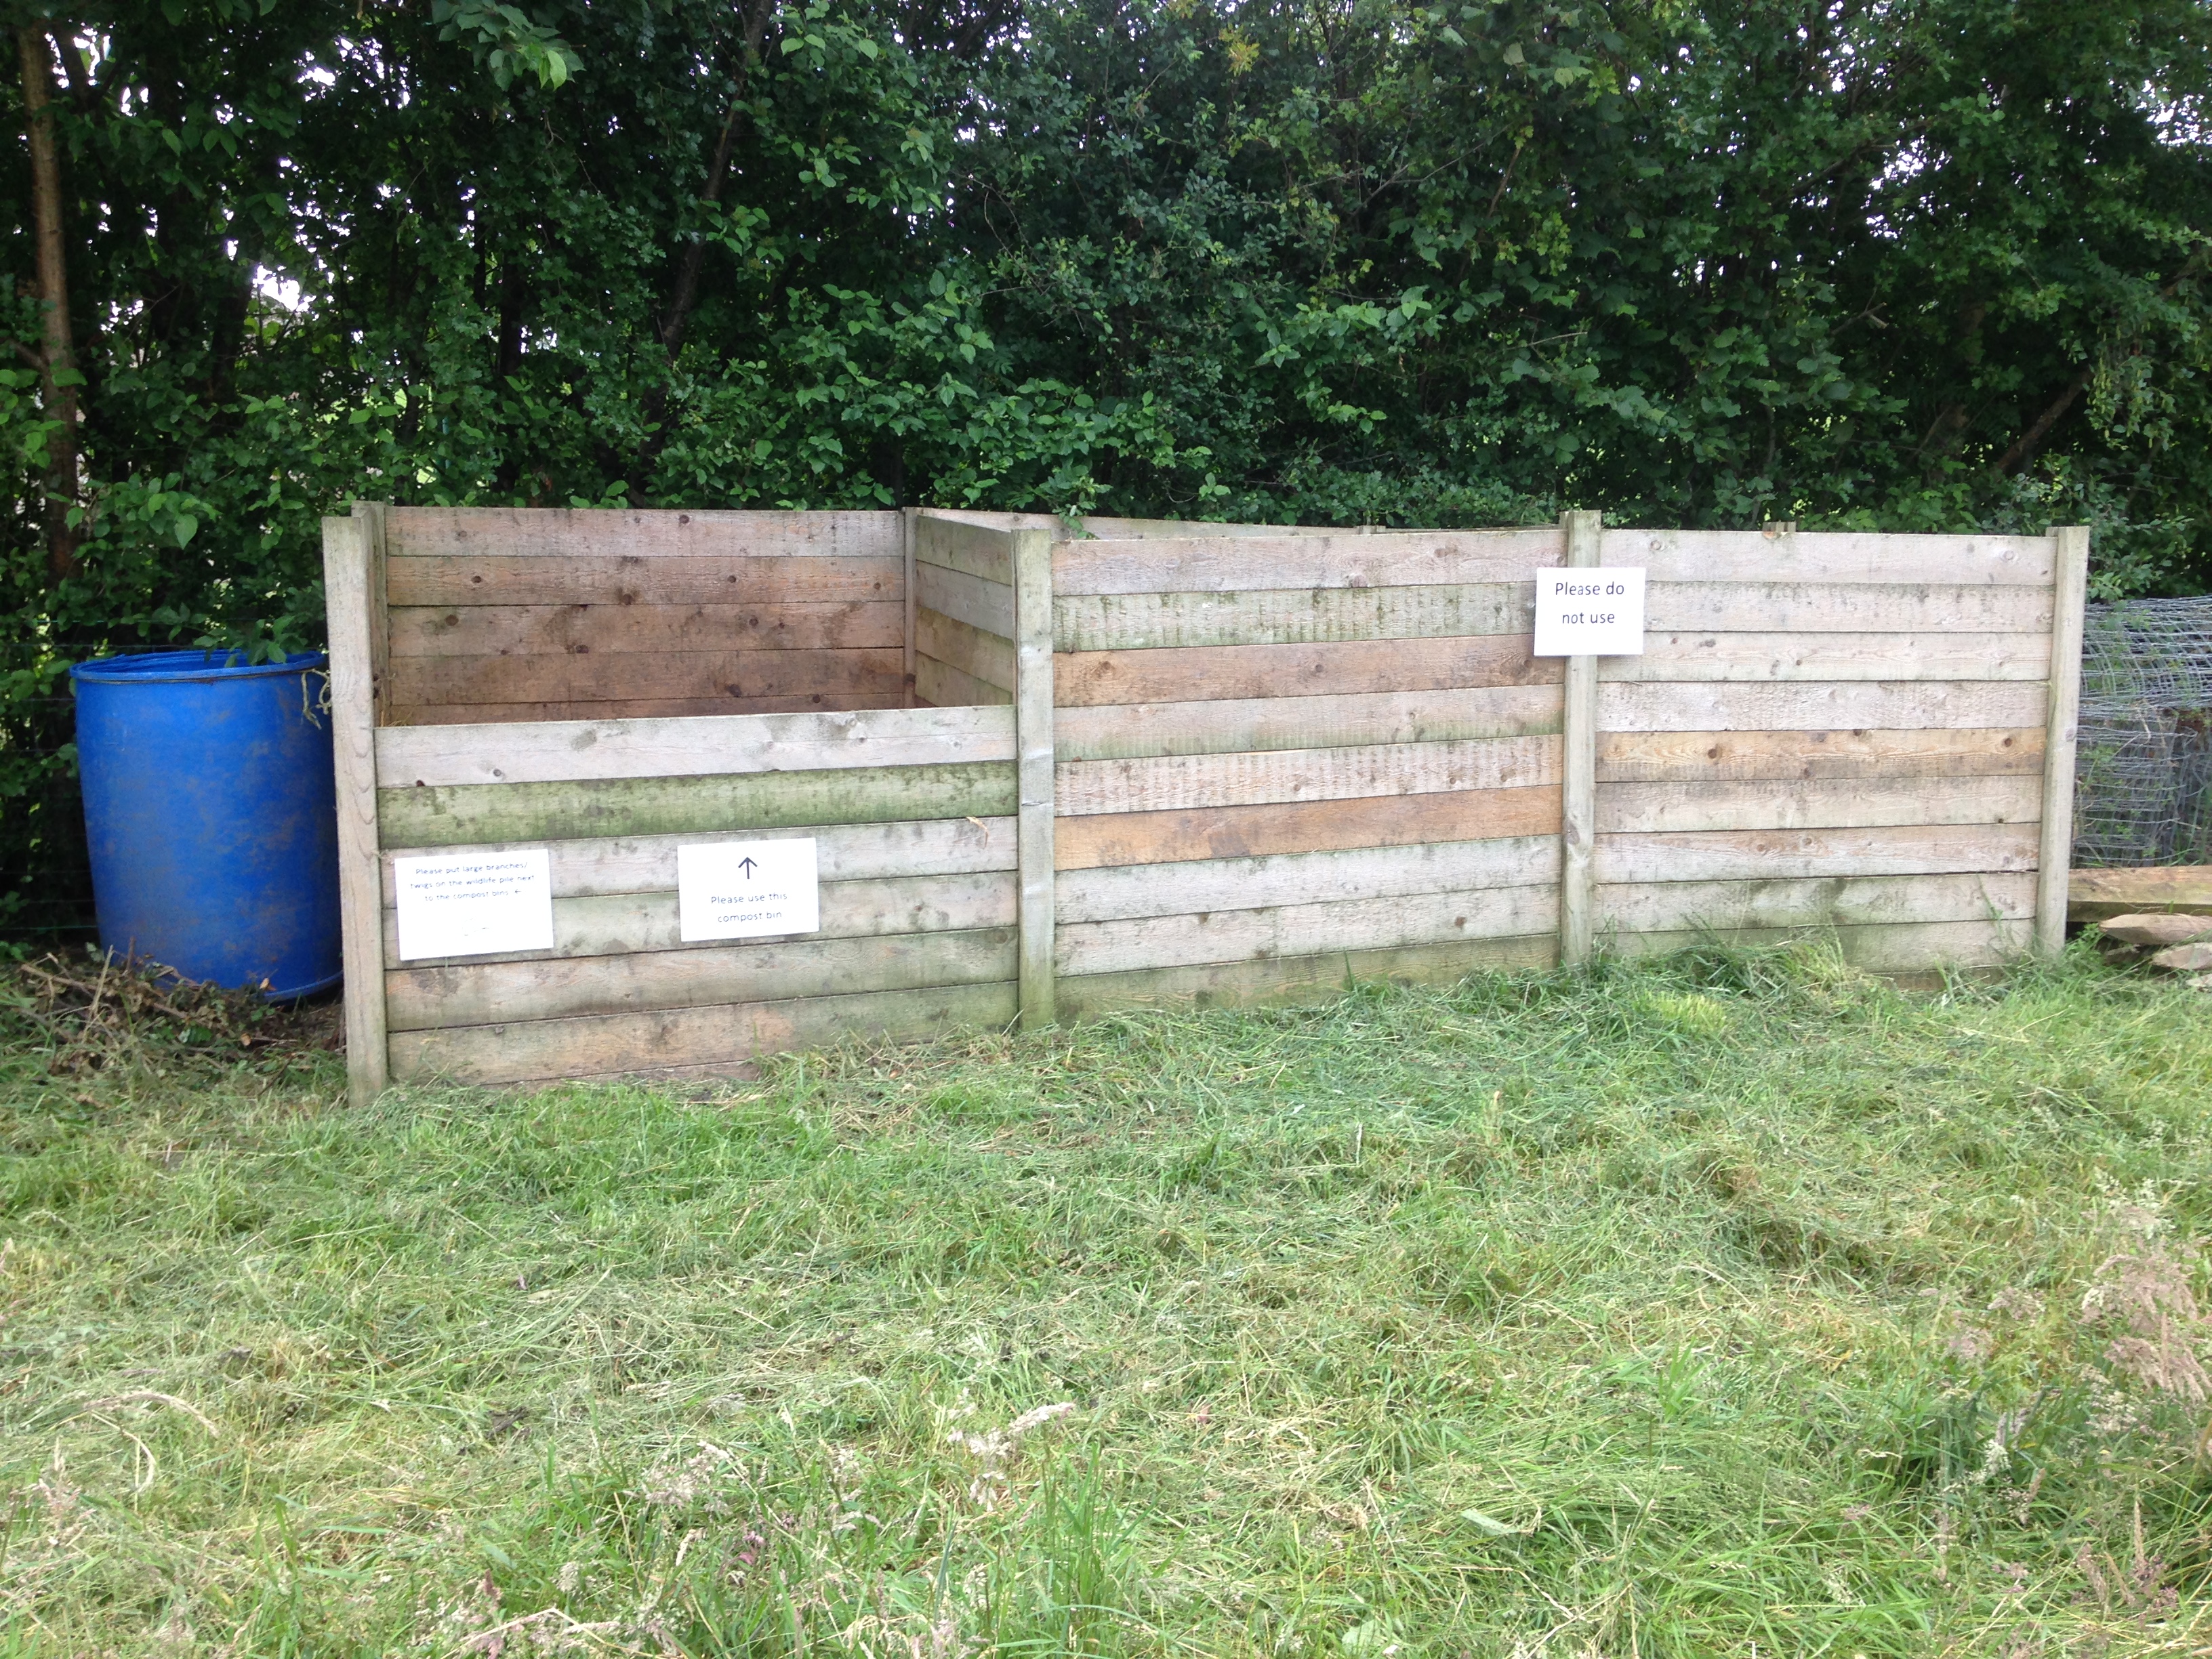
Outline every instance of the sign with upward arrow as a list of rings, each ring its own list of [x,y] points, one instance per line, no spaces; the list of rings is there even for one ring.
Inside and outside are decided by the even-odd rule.
[[[677,849],[679,936],[684,942],[783,937],[819,931],[819,884],[817,842],[811,837],[680,844]]]

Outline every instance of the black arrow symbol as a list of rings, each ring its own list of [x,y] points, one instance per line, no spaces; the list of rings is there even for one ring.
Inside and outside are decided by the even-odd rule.
[[[755,860],[749,856],[741,859],[741,869],[747,877],[750,876],[755,866]]]

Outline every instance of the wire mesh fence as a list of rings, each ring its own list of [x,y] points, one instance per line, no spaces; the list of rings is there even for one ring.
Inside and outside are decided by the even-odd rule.
[[[2092,605],[2086,618],[2078,740],[2074,863],[2080,866],[2126,866],[2212,863],[2212,597]]]

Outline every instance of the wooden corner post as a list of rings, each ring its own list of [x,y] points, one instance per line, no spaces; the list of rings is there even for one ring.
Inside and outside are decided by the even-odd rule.
[[[1016,612],[1017,681],[1015,702],[1018,802],[1018,835],[1019,949],[1018,990],[1021,1025],[1026,1030],[1047,1026],[1054,1021],[1054,635],[1051,533],[1026,528],[1012,532]]]
[[[2053,616],[2036,897],[2034,947],[2038,956],[2055,957],[2063,949],[2066,933],[2073,830],[2076,747],[2089,536],[2087,526],[2067,526],[2051,531],[2054,556]]]
[[[1598,688],[1596,657],[1577,653],[1566,658],[1563,719],[1562,856],[1559,915],[1559,956],[1563,967],[1587,963],[1594,949],[1595,895],[1593,863],[1595,815],[1595,762]],[[1567,568],[1588,568],[1601,562],[1602,516],[1598,511],[1572,511],[1562,514]]]
[[[919,508],[908,507],[901,509],[903,561],[903,614],[902,634],[903,676],[903,708],[917,707],[916,671],[917,633],[916,561]]]
[[[354,1105],[366,1105],[389,1084],[382,938],[382,900],[378,836],[374,738],[384,654],[384,520],[381,505],[356,502],[352,517],[323,520],[337,817],[349,1096]]]

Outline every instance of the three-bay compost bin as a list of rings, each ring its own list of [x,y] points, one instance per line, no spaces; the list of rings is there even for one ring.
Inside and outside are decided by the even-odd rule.
[[[856,1034],[915,1038],[954,1024],[1034,1024],[1161,1000],[1253,1001],[1326,993],[1351,977],[1453,978],[1472,969],[1832,928],[1851,959],[1885,972],[1990,965],[2063,939],[2086,532],[2038,538],[1609,530],[1584,513],[1553,526],[1481,532],[1340,531],[950,512],[659,512],[404,508],[364,505],[326,524],[351,1074],[357,1091],[434,1076],[474,1082],[729,1071],[756,1055]],[[1648,575],[1642,655],[1536,656],[1531,621],[1540,569],[1632,566]]]

